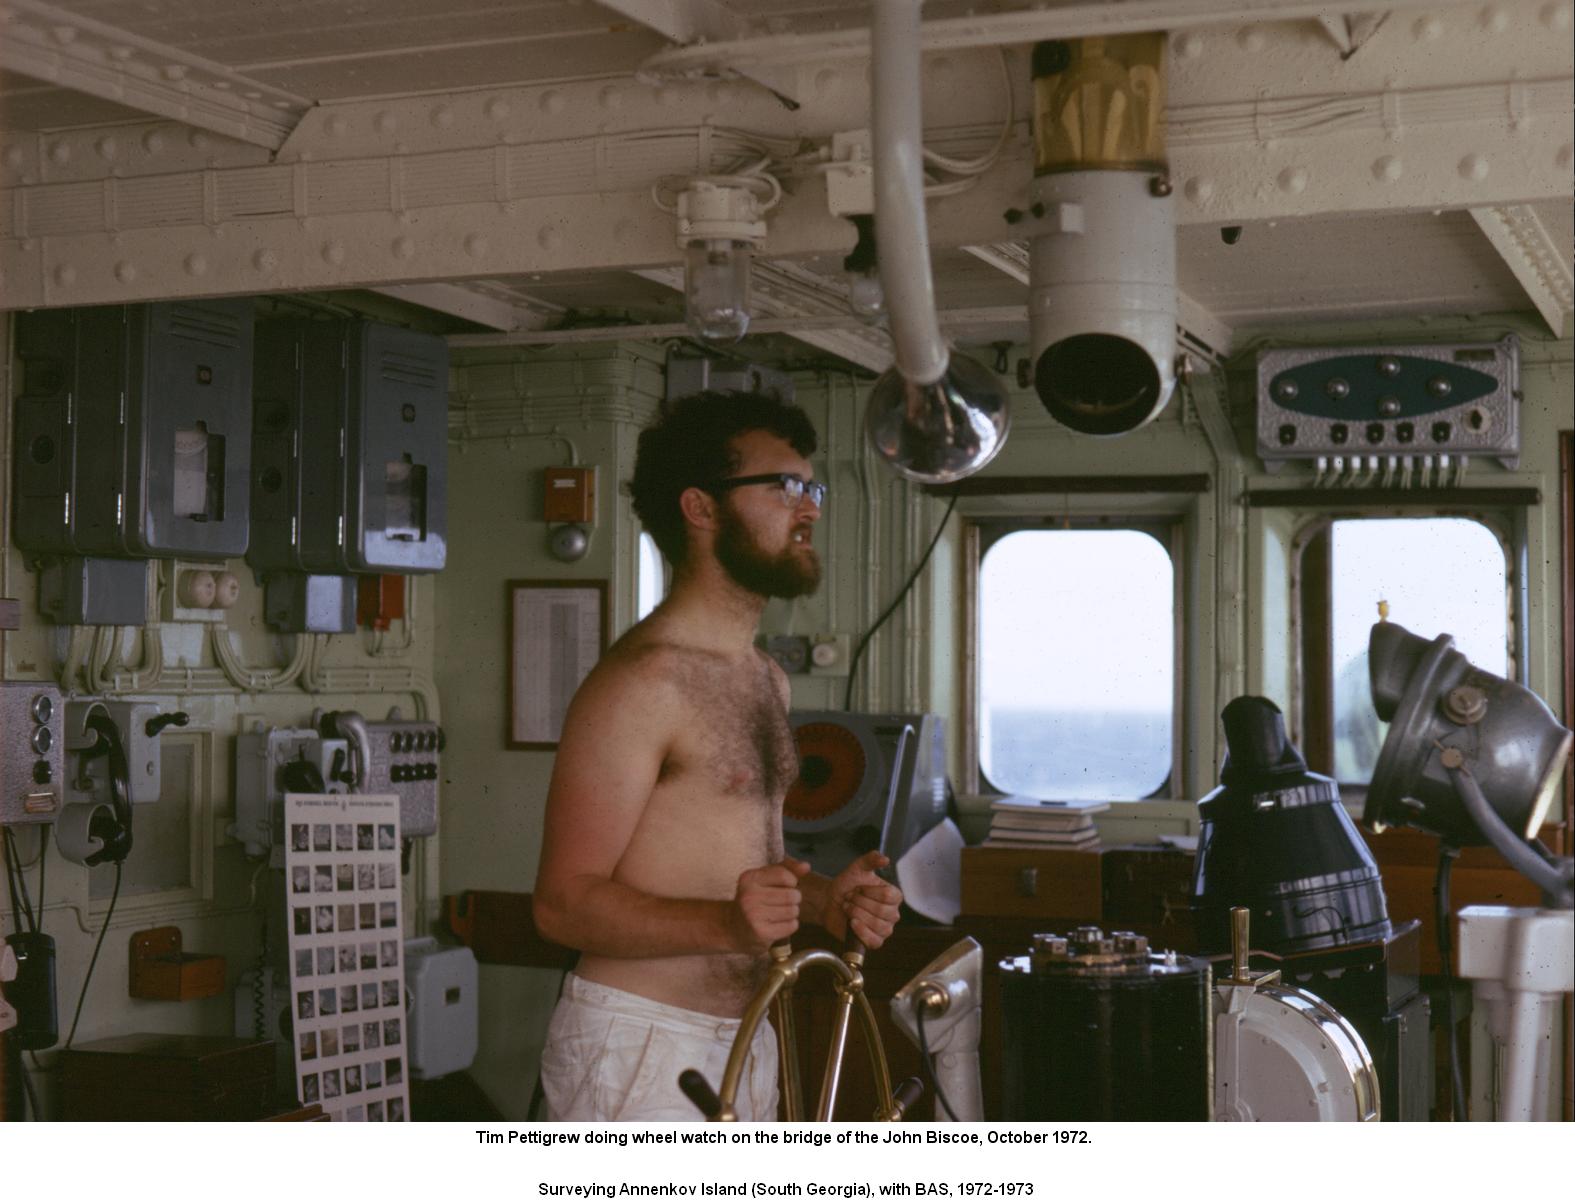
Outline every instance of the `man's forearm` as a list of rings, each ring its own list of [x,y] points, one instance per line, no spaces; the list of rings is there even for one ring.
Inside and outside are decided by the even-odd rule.
[[[732,918],[732,901],[660,897],[611,880],[583,880],[535,897],[537,927],[550,939],[589,954],[617,958],[649,958],[691,954],[724,953],[739,950]]]

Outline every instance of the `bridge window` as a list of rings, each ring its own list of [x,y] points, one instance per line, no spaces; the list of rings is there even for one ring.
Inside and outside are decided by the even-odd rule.
[[[1002,791],[1056,799],[1138,799],[1165,792],[1172,773],[1176,674],[1175,571],[1162,532],[1125,528],[1018,530],[999,531],[982,543],[977,602],[979,765],[983,783]]]
[[[653,537],[648,532],[642,532],[639,537],[639,544],[636,574],[636,621],[642,620],[662,601],[666,591],[665,563]]]
[[[1309,541],[1302,555],[1303,680],[1306,708],[1304,749],[1314,770],[1330,772],[1343,783],[1365,785],[1370,779],[1387,730],[1372,708],[1367,655],[1368,636],[1384,602],[1389,619],[1429,641],[1444,632],[1453,636],[1456,648],[1479,668],[1497,675],[1510,674],[1510,609],[1506,551],[1498,535],[1483,522],[1467,517],[1335,519]]]

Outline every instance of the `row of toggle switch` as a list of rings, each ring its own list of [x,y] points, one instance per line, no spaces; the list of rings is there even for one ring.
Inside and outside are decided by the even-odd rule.
[[[1328,441],[1334,445],[1346,445],[1351,439],[1351,427],[1345,423],[1337,422],[1328,426]],[[1415,422],[1403,421],[1394,426],[1394,440],[1403,445],[1415,442],[1417,432]],[[1432,422],[1430,433],[1433,443],[1442,444],[1449,442],[1453,433],[1452,424],[1448,421]],[[1366,440],[1369,444],[1378,445],[1386,440],[1387,428],[1382,422],[1367,423],[1363,431]],[[1278,440],[1281,446],[1294,446],[1298,439],[1298,426],[1286,422],[1278,428]],[[1478,432],[1486,422],[1479,421],[1471,423]]]
[[[428,780],[437,780],[438,768],[435,762],[411,764],[395,764],[389,768],[389,778],[392,783],[414,782]]]
[[[394,732],[389,739],[390,750],[394,753],[405,753],[441,750],[444,740],[440,730],[428,730],[426,731]]]

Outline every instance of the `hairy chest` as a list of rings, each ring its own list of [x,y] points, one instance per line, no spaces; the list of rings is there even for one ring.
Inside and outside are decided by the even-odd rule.
[[[785,708],[773,680],[765,671],[744,673],[700,672],[686,682],[682,692],[686,702],[680,734],[663,768],[663,779],[673,783],[701,784],[713,795],[778,804],[799,772],[799,762]]]

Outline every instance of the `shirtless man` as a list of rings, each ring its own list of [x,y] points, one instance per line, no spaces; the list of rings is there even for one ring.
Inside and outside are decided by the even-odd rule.
[[[694,1120],[700,1116],[675,1083],[682,1069],[696,1067],[717,1087],[746,1002],[763,978],[768,947],[810,921],[843,938],[849,923],[868,948],[880,946],[897,922],[900,892],[874,874],[887,860],[873,851],[830,880],[783,854],[782,804],[799,768],[788,718],[789,684],[780,667],[753,646],[758,620],[768,598],[806,595],[818,585],[821,569],[811,536],[826,498],[807,460],[817,441],[804,412],[769,396],[703,393],[675,403],[640,439],[632,489],[635,511],[675,569],[669,597],[614,645],[585,680],[568,711],[550,786],[534,913],[543,935],[583,952],[552,1019],[541,1065],[550,1116],[560,1120]],[[742,1120],[775,1119],[777,1058],[773,1031],[762,1022],[736,1106]]]

